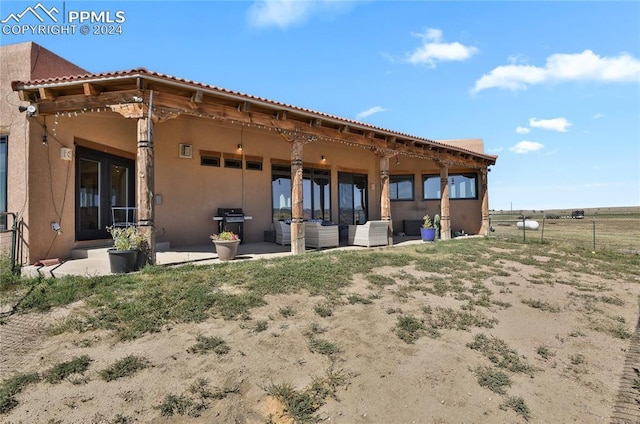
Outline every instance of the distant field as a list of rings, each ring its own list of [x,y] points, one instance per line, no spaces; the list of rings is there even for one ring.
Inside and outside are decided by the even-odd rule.
[[[612,250],[629,253],[640,253],[640,207],[619,207],[615,208],[599,208],[583,209],[586,216],[582,219],[571,219],[572,209],[544,210],[493,211],[490,213],[491,225],[495,231],[491,235],[502,238],[518,238],[533,241],[542,241],[566,244],[580,248],[596,250]],[[526,233],[516,227],[516,223],[522,220],[523,216],[538,222],[540,227],[536,230],[526,230]]]

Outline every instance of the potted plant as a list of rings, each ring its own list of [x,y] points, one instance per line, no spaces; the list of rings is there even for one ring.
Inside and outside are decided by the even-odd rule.
[[[423,217],[424,221],[421,230],[422,241],[434,241],[435,239],[435,234],[436,230],[428,214]]]
[[[113,248],[108,250],[110,265],[110,269],[112,273],[125,273],[137,270],[137,261],[139,250],[144,240],[143,235],[133,226],[125,227],[107,227],[107,230],[114,239]]]
[[[238,246],[241,240],[238,235],[230,231],[223,231],[223,232],[216,234],[211,235],[210,237],[216,248],[219,260],[224,261],[233,260],[237,253]]]

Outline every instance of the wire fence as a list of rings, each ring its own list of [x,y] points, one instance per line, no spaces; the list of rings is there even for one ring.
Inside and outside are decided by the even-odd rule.
[[[629,254],[640,254],[640,207],[633,208],[620,208],[560,211],[494,211],[490,212],[491,236],[505,239],[535,242],[545,242],[561,244],[577,248],[598,251],[606,250]]]
[[[16,213],[0,212],[0,255],[5,255],[10,258],[11,266],[11,270],[14,272],[18,272],[20,265],[20,260],[19,258],[20,252],[18,248],[18,230],[19,226],[16,220]]]

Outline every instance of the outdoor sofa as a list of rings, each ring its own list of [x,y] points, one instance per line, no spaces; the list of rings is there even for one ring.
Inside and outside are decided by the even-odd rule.
[[[348,244],[351,245],[356,245],[368,247],[377,246],[384,246],[388,245],[388,235],[389,221],[369,221],[362,225],[349,225]]]
[[[339,246],[339,225],[324,225],[319,222],[305,222],[305,246],[308,247],[319,249],[327,247],[335,247]]]
[[[274,220],[274,224],[276,237],[276,243],[282,245],[291,245],[291,226],[284,221]]]

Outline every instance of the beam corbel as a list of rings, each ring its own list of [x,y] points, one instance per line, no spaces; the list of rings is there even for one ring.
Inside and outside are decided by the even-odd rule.
[[[101,92],[101,91],[96,85],[89,83],[83,83],[83,89],[84,95],[88,97],[91,96],[99,96]]]
[[[145,105],[141,103],[121,103],[119,104],[109,105],[112,111],[118,113],[126,118],[137,119],[143,118],[145,115]]]

